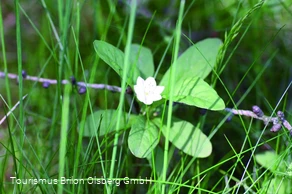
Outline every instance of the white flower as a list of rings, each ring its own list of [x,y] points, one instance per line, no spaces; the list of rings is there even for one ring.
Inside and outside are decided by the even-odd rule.
[[[149,77],[145,80],[143,80],[140,76],[137,78],[137,82],[135,86],[134,84],[134,90],[137,96],[138,100],[142,102],[147,105],[151,105],[154,101],[158,101],[158,100],[162,99],[161,94],[164,89],[164,86],[157,86],[156,83],[155,79],[153,77]]]

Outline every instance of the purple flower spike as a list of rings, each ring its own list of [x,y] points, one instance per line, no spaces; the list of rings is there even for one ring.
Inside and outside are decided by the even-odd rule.
[[[50,83],[48,82],[43,82],[43,86],[42,84],[43,88],[48,88],[50,85]]]
[[[285,120],[284,113],[282,111],[278,111],[277,114],[278,118],[283,122]]]
[[[264,115],[263,111],[259,108],[259,106],[254,105],[252,108],[253,113],[255,113],[258,117],[262,117]]]
[[[86,87],[82,86],[80,87],[79,88],[78,93],[81,94],[82,94],[86,93],[86,89],[87,91]]]
[[[285,128],[289,130],[291,133],[292,135],[292,127],[288,121],[286,120],[284,120],[282,124],[283,124]]]
[[[25,79],[27,76],[27,74],[25,70],[22,70],[22,77]]]
[[[272,132],[276,132],[280,130],[281,128],[281,124],[278,123],[274,125],[273,126],[270,130]]]

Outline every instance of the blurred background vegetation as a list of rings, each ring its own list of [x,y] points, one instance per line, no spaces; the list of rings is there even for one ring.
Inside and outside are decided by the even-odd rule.
[[[229,108],[233,106],[223,84],[232,95],[232,99],[236,102],[242,100],[238,108],[249,109],[254,105],[260,106],[267,115],[271,114],[279,102],[278,110],[283,110],[289,122],[292,118],[292,89],[289,88],[282,101],[279,101],[292,79],[292,32],[292,0],[267,0],[262,7],[250,15],[244,22],[237,37],[231,42],[224,59],[226,66],[220,77],[224,83],[217,82],[215,89]],[[85,70],[85,75],[89,78],[92,67],[97,61],[95,52],[93,48],[93,40],[102,39],[124,50],[129,14],[129,1],[101,1],[93,0],[81,1],[67,0],[67,4],[71,10],[68,29],[66,35],[66,52],[68,59],[64,68],[79,81],[83,81],[81,63],[78,58],[78,50]],[[60,25],[57,1],[22,0],[20,4],[22,57],[23,69],[30,75],[39,75],[46,78],[57,79],[59,63],[58,58],[58,42],[54,30],[62,37],[66,34],[59,33]],[[180,54],[195,42],[210,37],[218,37],[224,41],[225,34],[229,32],[235,23],[242,18],[259,0],[209,0],[186,1],[186,13],[183,23],[183,34],[180,49]],[[141,44],[145,35],[144,46],[152,50],[156,67],[158,66],[173,33],[178,16],[179,0],[163,1],[139,0],[133,39],[134,43]],[[59,132],[58,127],[54,132],[50,132],[52,111],[58,112],[62,108],[54,106],[56,86],[45,89],[38,83],[24,82],[24,93],[29,93],[29,99],[25,106],[25,124],[28,137],[35,143],[41,145],[38,151],[43,154],[57,149]],[[225,138],[227,138],[238,152],[246,135],[239,118],[233,118],[231,122],[224,124],[211,140],[214,148],[212,156],[202,160],[203,169],[229,156],[233,153]],[[17,55],[15,13],[14,1],[8,0],[1,0],[1,5],[5,43],[6,53],[1,49],[0,61],[1,61],[0,71],[4,71],[3,62],[3,54],[7,56],[8,72],[17,74]],[[205,118],[205,124],[202,130],[208,134],[225,116],[225,112],[210,112],[206,115],[202,115],[199,109],[182,105],[178,105],[175,115],[196,124],[200,119]],[[119,94],[105,91],[98,91],[90,90],[90,98],[94,109],[116,109],[119,99]],[[98,61],[95,83],[105,83],[120,86],[120,77],[102,61]],[[75,108],[71,129],[75,134],[78,121],[73,121],[81,110],[85,98],[74,89],[72,96],[71,106]],[[157,77],[158,81],[171,64],[173,50],[169,48]],[[252,131],[249,135],[252,141],[256,142],[264,126],[261,122],[253,122]],[[18,84],[11,80],[10,87],[12,94],[12,105],[18,101]],[[5,139],[9,133],[4,130],[8,125],[2,124],[0,132],[0,141],[7,142]],[[272,148],[279,143],[279,139],[260,147],[259,151]],[[3,97],[7,98],[4,79],[0,79],[0,92]],[[267,130],[264,135],[263,141],[276,136]],[[8,165],[5,176],[7,181],[13,170]],[[233,161],[225,163],[221,168],[227,170],[232,166]],[[4,105],[0,100],[0,117],[4,116]],[[214,173],[214,184],[216,183],[221,175]],[[133,163],[146,163],[142,160],[133,159]],[[56,173],[57,168],[53,165],[51,172]],[[245,118],[246,127],[251,120]],[[211,75],[205,80],[211,83]],[[242,174],[242,169],[238,168],[237,173]],[[74,144],[74,139],[70,139],[69,144]],[[78,11],[80,11],[80,24],[78,20]],[[63,74],[62,79],[70,79]],[[74,36],[78,37],[78,43],[76,43]],[[4,148],[0,147],[0,151],[4,153]],[[245,97],[244,93],[250,89]],[[254,79],[260,75],[259,80]],[[53,161],[56,166],[58,161]],[[136,166],[136,170],[142,168]]]

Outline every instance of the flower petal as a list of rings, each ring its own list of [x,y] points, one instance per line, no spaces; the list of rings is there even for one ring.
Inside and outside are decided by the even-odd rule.
[[[151,97],[152,101],[157,101],[162,99],[162,96],[159,94],[153,94]]]
[[[138,100],[144,103],[145,104],[146,104],[147,98],[145,95],[140,94],[138,95],[137,96]]]
[[[144,87],[145,82],[144,79],[139,76],[138,76],[137,80],[137,84],[136,85]]]
[[[153,103],[153,99],[150,97],[151,98],[147,97],[149,98],[145,98],[145,102],[143,102],[147,105],[151,105]]]
[[[139,76],[137,79],[137,83],[138,84],[134,85],[134,90],[136,94],[138,99],[143,102],[144,101],[145,97],[144,87],[144,83],[145,81]],[[143,100],[141,100],[142,98]]]
[[[156,86],[155,91],[155,93],[161,94],[165,88],[164,86]]]
[[[142,93],[144,93],[144,88],[138,85],[134,85],[134,90],[137,96],[138,95]]]
[[[156,87],[156,82],[154,78],[152,77],[148,77],[145,81],[145,86],[148,85],[146,86]]]

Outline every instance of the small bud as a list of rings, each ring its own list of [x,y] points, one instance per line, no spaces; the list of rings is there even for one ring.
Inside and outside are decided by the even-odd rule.
[[[154,112],[153,115],[153,117],[155,117],[159,116],[160,113],[158,112]]]
[[[72,85],[76,85],[76,78],[73,76],[70,77],[70,78]]]
[[[279,111],[278,110],[277,115],[281,122],[283,122],[285,120],[284,115],[285,114],[281,111]]]
[[[27,76],[27,74],[25,70],[22,70],[22,77],[25,79]]]
[[[234,115],[232,113],[226,120],[227,123],[231,122],[232,119]]]
[[[272,118],[273,125],[275,125],[279,123],[279,120],[276,116],[273,120]]]
[[[201,108],[199,111],[201,115],[205,115],[207,113],[207,109]]]
[[[80,87],[79,88],[78,93],[81,94],[87,93],[85,92],[87,91],[86,87],[82,86]]]
[[[280,130],[281,128],[281,124],[278,123],[274,125],[273,126],[270,130],[272,132],[276,132]]]
[[[262,117],[264,115],[263,111],[258,107],[260,106],[256,106],[256,105],[252,107],[253,114],[254,112],[258,117]]]
[[[126,92],[128,94],[133,94],[133,91],[131,87],[127,87]]]
[[[50,83],[48,82],[43,82],[42,86],[45,88],[48,88],[50,85]]]
[[[290,131],[291,131],[292,134],[292,127],[290,123],[286,120],[284,120],[282,124],[284,125],[284,127]]]

